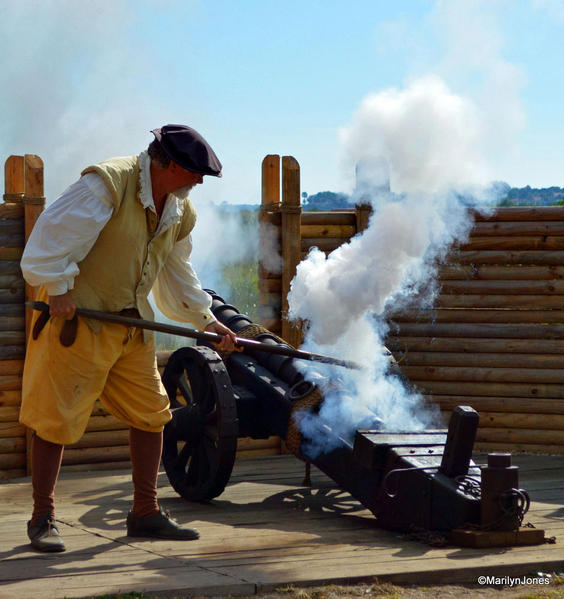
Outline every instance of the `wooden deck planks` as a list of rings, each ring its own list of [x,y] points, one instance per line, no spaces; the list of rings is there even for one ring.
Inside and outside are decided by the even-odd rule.
[[[24,589],[20,583],[9,583],[0,587],[0,597],[5,598],[18,597],[18,599],[57,598],[73,598],[96,597],[103,593],[113,593],[126,592],[132,589],[159,591],[166,593],[188,589],[195,595],[246,595],[255,593],[255,584],[225,575],[200,569],[195,571],[186,568],[184,564],[179,563],[163,567],[151,568],[149,564],[142,568],[134,570],[88,574],[75,573],[49,578],[48,586],[45,579],[36,578],[28,582]]]
[[[8,541],[0,555],[0,597],[76,598],[121,591],[188,591],[192,594],[241,595],[291,584],[312,584],[361,580],[376,577],[396,582],[469,582],[484,574],[522,574],[535,569],[564,569],[564,551],[561,544],[491,549],[432,548],[400,534],[377,529],[375,518],[316,469],[312,470],[313,488],[302,488],[303,465],[291,455],[238,461],[230,483],[224,494],[208,504],[189,504],[177,496],[161,475],[160,492],[162,506],[171,510],[179,522],[189,522],[203,534],[199,541],[180,543],[126,538],[123,521],[131,503],[130,472],[63,473],[57,489],[57,509],[68,550],[62,555],[41,555],[30,550],[24,530],[30,504],[29,479],[8,482],[0,486],[0,527]],[[530,491],[533,502],[525,520],[545,529],[548,536],[564,537],[564,456],[515,456],[513,462],[521,466],[520,484]],[[476,463],[485,463],[485,456],[475,456]]]

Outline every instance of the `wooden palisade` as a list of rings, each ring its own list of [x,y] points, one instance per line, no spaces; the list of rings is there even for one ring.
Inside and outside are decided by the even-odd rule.
[[[446,418],[456,405],[467,404],[476,408],[482,417],[476,446],[481,449],[547,451],[564,454],[564,378],[562,374],[564,346],[564,206],[500,208],[488,216],[474,213],[475,223],[468,241],[453,248],[440,268],[440,292],[432,309],[422,310],[416,306],[389,315],[394,325],[386,343],[397,359],[403,372],[422,392],[427,402],[438,404]],[[314,245],[327,254],[367,227],[371,212],[370,206],[363,204],[350,211],[306,212],[301,214],[299,234],[295,224],[280,230],[282,248],[294,248],[299,244],[301,260]],[[284,255],[282,284],[260,279],[261,297],[273,305],[284,302],[295,267],[295,255],[288,250]],[[290,331],[290,324],[283,321],[283,331]]]

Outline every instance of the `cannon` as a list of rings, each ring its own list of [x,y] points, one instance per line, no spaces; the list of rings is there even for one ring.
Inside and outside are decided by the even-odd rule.
[[[535,544],[544,543],[544,531],[520,526],[530,503],[527,491],[519,488],[517,467],[511,465],[511,454],[489,454],[487,465],[478,467],[471,459],[479,419],[477,411],[468,406],[458,406],[453,412],[447,429],[416,431],[388,431],[375,415],[370,430],[357,430],[353,438],[342,438],[326,424],[324,434],[333,440],[332,449],[320,454],[312,453],[309,441],[299,430],[299,416],[305,411],[318,411],[324,399],[319,389],[304,377],[294,364],[295,358],[320,361],[348,368],[360,368],[356,363],[291,348],[284,341],[251,320],[211,290],[213,315],[236,333],[239,345],[246,351],[220,357],[209,344],[221,338],[217,335],[88,309],[77,309],[77,315],[196,338],[200,344],[179,349],[170,356],[162,377],[171,404],[172,420],[165,426],[162,460],[168,478],[175,491],[188,501],[208,501],[220,495],[228,483],[234,465],[238,437],[262,439],[275,435],[282,438],[291,452],[309,465],[313,464],[376,516],[378,525],[391,530],[448,532],[456,544],[472,546]],[[386,348],[389,376],[401,376],[401,371]],[[30,307],[48,314],[49,306],[41,302],[27,302]]]
[[[172,420],[165,428],[162,461],[170,483],[177,493],[188,501],[208,501],[221,494],[228,482],[234,464],[238,437],[261,439],[279,435],[298,458],[317,467],[374,514],[380,527],[403,531],[418,529],[443,532],[466,527],[477,529],[517,530],[528,505],[527,493],[519,488],[515,470],[506,457],[491,457],[488,471],[489,487],[484,489],[481,470],[471,459],[478,422],[478,413],[469,406],[459,406],[453,412],[448,429],[415,432],[385,431],[377,417],[371,430],[357,430],[354,439],[336,439],[335,449],[319,455],[308,455],[307,440],[302,438],[294,417],[299,410],[317,410],[323,400],[321,393],[296,367],[293,358],[281,352],[275,354],[249,348],[222,358],[206,343],[176,350],[169,358],[162,378],[171,402]],[[264,344],[290,349],[284,341],[250,320],[212,291],[208,291],[212,297],[212,310],[217,319],[233,330],[238,337],[252,338]],[[401,376],[391,354],[387,352],[390,376]],[[483,496],[489,497],[485,511]]]

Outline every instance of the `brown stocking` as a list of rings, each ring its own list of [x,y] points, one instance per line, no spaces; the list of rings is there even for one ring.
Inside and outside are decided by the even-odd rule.
[[[133,506],[132,510],[135,516],[142,517],[156,514],[159,510],[157,499],[157,479],[161,456],[163,440],[163,434],[144,431],[130,427],[130,449],[134,490]]]
[[[48,514],[55,518],[54,492],[62,460],[64,446],[44,440],[34,434],[31,443],[32,484],[34,508],[33,506],[32,524],[39,518]]]

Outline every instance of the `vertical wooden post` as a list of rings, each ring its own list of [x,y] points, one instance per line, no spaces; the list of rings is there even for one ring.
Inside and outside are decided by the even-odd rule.
[[[24,156],[16,156],[12,155],[5,161],[5,188],[4,199],[6,208],[9,206],[11,210],[15,211],[13,215],[17,217],[19,223],[17,229],[20,236],[24,231],[24,216],[23,199],[25,195],[25,160]],[[15,253],[10,256],[10,260],[20,260],[22,249],[21,239],[18,249],[14,248]],[[18,271],[21,277],[21,272],[18,267]]]
[[[24,166],[25,190],[25,194],[23,198],[24,210],[25,232],[25,238],[26,244],[36,222],[44,208],[45,203],[44,190],[44,169],[42,159],[37,155],[26,154]],[[26,464],[27,474],[31,475],[31,447],[32,431],[27,428],[26,435]],[[26,340],[29,339],[33,312],[30,308],[26,308]],[[36,289],[26,283],[26,301],[31,301],[35,299]]]
[[[6,204],[21,204],[25,191],[24,164],[24,157],[11,155],[5,162],[5,187],[4,200]]]
[[[281,308],[280,291],[281,287],[280,216],[280,155],[266,155],[262,163],[262,177],[261,204],[259,214],[259,251],[258,274],[259,298],[259,315],[261,324],[275,334],[281,335]],[[283,453],[283,444],[280,439],[279,451]]]
[[[25,194],[23,199],[24,209],[25,231],[25,239],[26,243],[37,220],[43,209],[45,204],[44,189],[44,177],[43,162],[39,156],[26,154],[24,166],[25,186]],[[33,312],[30,308],[26,308],[26,339],[28,338],[31,326],[32,316]],[[33,301],[35,298],[35,289],[26,283],[26,301]]]
[[[299,346],[301,342],[301,332],[299,324],[292,323],[288,317],[288,304],[287,297],[290,290],[290,284],[296,272],[296,268],[300,260],[301,240],[301,233],[300,229],[301,221],[300,189],[300,168],[296,158],[285,155],[282,159],[282,203],[281,207],[282,219],[282,259],[283,263],[282,280],[282,337],[292,345]]]
[[[281,334],[281,308],[280,291],[281,287],[280,242],[280,155],[267,155],[262,161],[262,188],[261,203],[259,215],[259,258],[258,269],[259,301],[259,312],[261,324],[276,334]]]
[[[7,220],[14,221],[9,225],[12,232],[17,234],[20,240],[17,247],[8,247],[3,249],[12,251],[6,254],[1,257],[9,261],[5,263],[7,265],[11,263],[10,268],[15,270],[14,267],[21,255],[23,243],[24,231],[24,209],[22,204],[25,193],[25,161],[24,156],[10,156],[5,163],[5,192],[3,196],[5,204],[2,209],[2,214]],[[15,306],[10,305],[2,306],[2,308],[16,308],[19,320],[23,311],[23,307],[21,304],[23,297],[15,297]],[[21,273],[18,266],[17,271],[20,277]],[[26,452],[26,461],[30,452]],[[7,314],[15,314],[10,310]],[[20,367],[17,374],[21,374]],[[28,434],[26,429],[26,438],[27,440]],[[25,324],[21,327],[25,329]],[[19,455],[17,457],[21,459]]]
[[[44,188],[44,167],[42,159],[38,155],[25,154],[25,196],[23,200],[25,213],[26,243],[39,216],[43,210],[45,205]]]
[[[262,184],[261,205],[270,211],[276,211],[280,205],[280,155],[268,155],[263,159],[262,166]]]
[[[5,162],[5,192],[3,197],[5,202],[4,211],[9,208],[13,218],[17,219],[17,225],[16,229],[18,236],[17,247],[8,248],[13,251],[8,254],[9,260],[15,263],[11,266],[15,271],[16,267],[18,274],[21,278],[21,272],[19,269],[19,261],[22,252],[23,240],[20,236],[24,233],[24,209],[22,204],[25,193],[25,160],[23,156],[15,156],[11,155]],[[15,300],[20,303],[22,298],[20,297]],[[18,306],[18,310],[23,309],[23,306]]]

